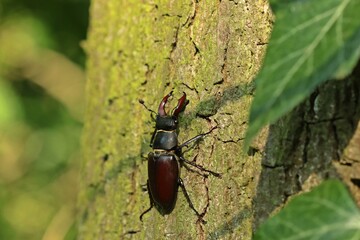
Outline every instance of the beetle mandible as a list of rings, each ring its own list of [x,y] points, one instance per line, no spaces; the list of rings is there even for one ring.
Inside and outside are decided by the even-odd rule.
[[[209,132],[198,135],[186,141],[182,144],[178,144],[177,130],[178,126],[178,117],[180,113],[184,111],[186,106],[189,102],[186,98],[186,93],[184,92],[182,96],[178,101],[177,105],[169,116],[165,110],[165,106],[172,94],[171,92],[163,98],[158,108],[158,113],[156,113],[145,106],[144,102],[142,100],[138,101],[148,110],[156,114],[156,122],[155,129],[150,142],[150,146],[154,150],[148,154],[148,173],[147,188],[149,193],[150,203],[150,207],[140,215],[140,220],[142,221],[143,216],[155,206],[158,211],[163,215],[171,214],[176,204],[178,188],[180,186],[190,207],[201,221],[203,216],[195,209],[187,192],[184,184],[180,176],[180,167],[184,164],[188,164],[200,170],[221,178],[221,174],[208,170],[194,162],[186,160],[183,156],[182,152],[182,148],[202,138],[213,131],[216,127],[212,128]]]

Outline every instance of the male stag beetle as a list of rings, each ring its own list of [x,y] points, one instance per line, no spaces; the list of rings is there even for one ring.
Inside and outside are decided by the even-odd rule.
[[[213,131],[213,127],[208,133],[200,134],[179,145],[177,136],[178,118],[179,114],[184,110],[189,101],[186,99],[186,95],[184,92],[182,97],[178,100],[177,106],[173,110],[171,115],[168,115],[165,109],[165,106],[172,94],[171,92],[164,97],[160,103],[157,114],[153,111],[147,108],[142,100],[139,101],[146,109],[156,114],[156,123],[155,130],[151,139],[150,146],[154,150],[148,154],[148,176],[147,187],[150,199],[150,207],[140,215],[140,219],[142,222],[142,217],[155,206],[161,215],[166,215],[171,213],[174,209],[177,197],[178,188],[180,185],[190,207],[203,222],[202,216],[195,208],[192,203],[181,178],[180,177],[180,167],[184,164],[188,164],[201,170],[217,177],[221,177],[220,174],[206,169],[194,162],[186,160],[183,156],[182,152],[182,148],[202,138]]]

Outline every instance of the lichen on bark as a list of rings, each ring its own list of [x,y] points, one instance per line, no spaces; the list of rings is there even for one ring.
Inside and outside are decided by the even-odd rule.
[[[256,184],[260,171],[261,147],[266,140],[259,140],[253,151],[244,152],[242,147],[253,90],[252,80],[259,68],[271,26],[271,16],[267,1],[144,1],[92,0],[91,17],[88,39],[84,45],[88,54],[87,110],[83,141],[83,166],[79,196],[80,224],[80,239],[121,239],[133,237],[137,239],[217,239],[221,238],[238,239],[250,239],[252,234],[253,210],[252,200],[256,193]],[[170,215],[163,217],[155,209],[145,216],[142,224],[138,217],[149,205],[148,193],[143,191],[147,180],[146,161],[143,157],[150,151],[149,143],[154,124],[149,114],[137,101],[142,98],[147,106],[155,110],[162,97],[174,88],[175,100],[184,90],[187,94],[190,103],[180,119],[180,143],[217,125],[216,130],[193,148],[186,152],[185,157],[191,160],[196,156],[196,162],[209,169],[222,173],[222,178],[207,177],[182,169],[182,176],[194,205],[203,215],[208,224],[200,224],[180,191],[175,210]],[[174,106],[174,101],[168,105]]]
[[[359,156],[358,152],[359,132],[356,128],[359,121],[359,68],[346,80],[329,82],[318,88],[306,101],[276,123],[261,132],[249,150],[244,151],[242,144],[246,130],[249,109],[254,89],[252,80],[259,69],[271,28],[272,18],[267,1],[152,1],[92,0],[91,17],[88,39],[84,45],[88,54],[87,110],[83,141],[83,164],[79,197],[79,209],[80,239],[251,239],[253,230],[267,217],[294,195],[310,188],[318,182],[330,177],[343,178],[353,191],[354,196],[359,196],[359,175],[354,169],[359,169]],[[176,100],[185,90],[191,102],[181,116],[179,137],[180,143],[217,125],[215,130],[195,147],[187,150],[184,157],[214,171],[222,173],[222,178],[208,177],[182,169],[182,176],[196,209],[203,214],[207,224],[201,224],[189,207],[181,191],[174,211],[170,215],[163,217],[154,209],[144,217],[144,223],[139,221],[139,215],[150,205],[146,189],[147,172],[146,155],[150,150],[149,143],[154,125],[149,113],[137,100],[142,99],[147,106],[155,110],[163,96],[173,89]],[[168,104],[174,106],[174,100]]]

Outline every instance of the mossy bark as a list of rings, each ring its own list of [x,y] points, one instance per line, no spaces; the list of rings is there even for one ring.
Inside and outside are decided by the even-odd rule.
[[[81,215],[80,224],[80,239],[120,239],[130,237],[138,239],[206,239],[229,238],[250,239],[252,234],[252,201],[256,192],[256,180],[259,173],[261,156],[257,151],[247,154],[242,147],[253,89],[252,80],[259,68],[271,27],[271,15],[267,1],[147,1],[92,0],[91,21],[88,38],[84,45],[88,54],[87,111],[83,142],[84,155],[79,206]],[[163,217],[154,209],[144,217],[144,223],[139,221],[139,215],[149,207],[149,198],[144,189],[147,179],[147,165],[144,157],[150,150],[149,143],[154,124],[149,113],[137,100],[142,99],[149,108],[156,109],[162,97],[174,88],[175,101],[185,91],[190,102],[181,117],[179,138],[181,142],[217,126],[213,132],[196,146],[184,154],[189,161],[196,157],[196,162],[211,170],[222,173],[221,179],[212,176],[206,177],[182,168],[182,177],[196,209],[203,214],[207,224],[201,224],[189,207],[183,194],[179,191],[176,207],[171,214]],[[174,107],[174,100],[169,105]]]
[[[302,185],[312,172],[300,172],[301,168],[314,169],[306,162],[311,162],[318,147],[333,151],[331,147],[322,146],[319,137],[329,126],[316,128],[308,109],[315,109],[311,99],[306,103],[267,130],[263,131],[254,142],[250,150],[243,151],[243,141],[254,88],[252,80],[259,69],[271,28],[272,18],[267,1],[149,1],[93,0],[91,7],[91,22],[88,39],[84,45],[88,54],[87,110],[83,141],[83,166],[79,199],[79,209],[80,239],[250,239],[255,226],[285,201],[287,197],[301,190]],[[206,177],[182,168],[182,177],[196,209],[205,216],[206,224],[201,223],[189,207],[183,194],[179,192],[176,207],[171,214],[163,217],[154,209],[144,217],[144,222],[139,221],[140,214],[149,207],[149,199],[146,190],[147,172],[146,155],[150,150],[149,143],[154,125],[149,113],[137,100],[142,99],[149,108],[156,109],[162,97],[173,89],[175,100],[185,91],[190,102],[180,119],[180,143],[217,125],[215,130],[195,147],[186,151],[185,156],[188,160],[193,160],[211,170],[222,173],[222,179],[212,176]],[[346,128],[347,133],[343,139],[337,134],[334,143],[341,147],[349,139],[355,128]],[[334,121],[329,122],[331,129],[341,129],[342,124],[333,116]],[[316,167],[319,172],[328,172],[327,164]],[[168,104],[174,106],[174,100]]]

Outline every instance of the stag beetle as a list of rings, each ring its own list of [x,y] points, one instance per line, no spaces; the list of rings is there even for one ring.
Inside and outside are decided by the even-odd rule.
[[[214,127],[207,133],[200,134],[179,145],[177,136],[178,118],[179,114],[184,111],[188,101],[184,92],[183,95],[178,101],[177,105],[173,110],[171,115],[168,115],[165,109],[165,106],[172,94],[171,92],[163,98],[159,105],[157,114],[153,111],[146,107],[142,100],[139,101],[146,109],[156,114],[156,123],[155,130],[151,138],[150,145],[154,151],[148,154],[148,175],[147,188],[149,193],[150,203],[150,207],[140,215],[140,220],[142,221],[143,216],[155,206],[161,215],[166,215],[171,213],[174,209],[177,197],[178,188],[180,185],[190,207],[203,222],[202,216],[194,207],[187,192],[184,184],[180,176],[180,167],[184,164],[188,164],[201,170],[217,177],[221,177],[220,174],[206,169],[194,162],[186,160],[183,156],[182,152],[182,148],[202,138],[213,131]]]

